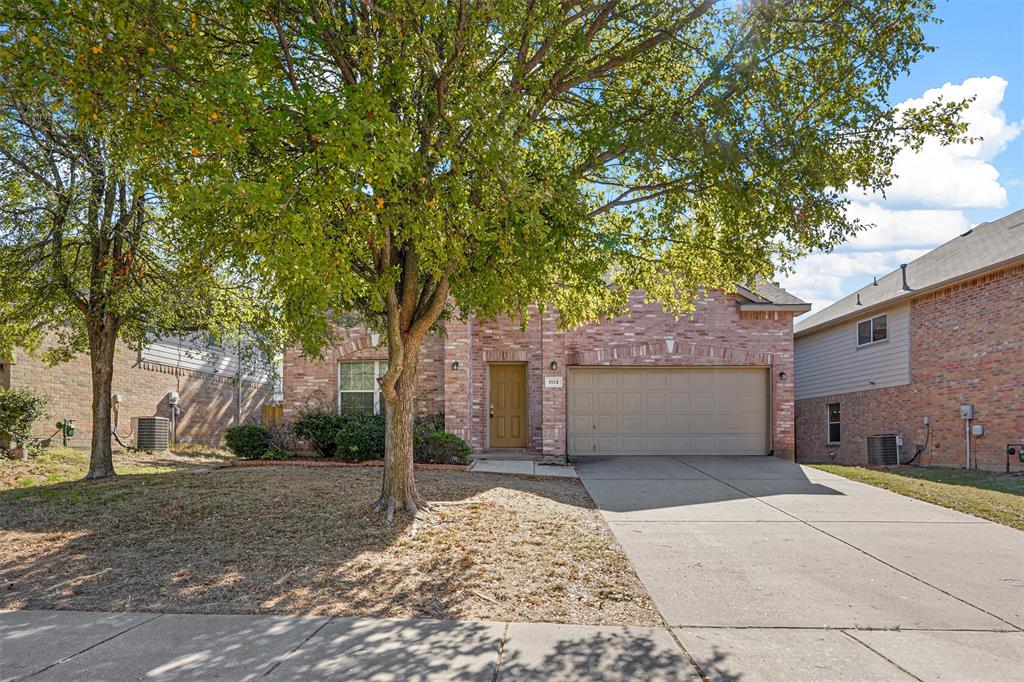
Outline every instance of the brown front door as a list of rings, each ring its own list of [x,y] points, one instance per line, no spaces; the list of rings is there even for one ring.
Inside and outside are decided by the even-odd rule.
[[[527,444],[526,423],[527,419],[526,406],[526,364],[496,364],[490,366],[490,448],[525,448]]]

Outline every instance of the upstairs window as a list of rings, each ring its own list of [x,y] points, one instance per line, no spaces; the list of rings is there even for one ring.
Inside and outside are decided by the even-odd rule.
[[[860,322],[857,328],[857,345],[861,346],[885,340],[887,337],[887,322],[886,315],[881,315],[874,318]]]
[[[377,378],[382,376],[388,370],[388,361],[370,361],[339,361],[338,400],[338,410],[343,413],[350,412],[372,414],[380,414],[383,403]]]
[[[829,403],[827,406],[827,417],[828,443],[840,443],[841,434],[840,403]]]

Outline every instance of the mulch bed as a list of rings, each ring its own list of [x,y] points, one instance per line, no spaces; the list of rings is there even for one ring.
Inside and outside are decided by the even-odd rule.
[[[360,462],[349,462],[316,458],[294,458],[286,460],[244,460],[240,459],[231,461],[225,466],[236,467],[256,467],[279,466],[357,468],[380,468],[385,463],[381,460],[375,460]],[[432,471],[468,471],[470,465],[436,464],[427,464],[417,463],[413,465],[415,470]]]

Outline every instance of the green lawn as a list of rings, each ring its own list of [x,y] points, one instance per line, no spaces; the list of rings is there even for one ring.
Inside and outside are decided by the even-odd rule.
[[[871,469],[853,466],[826,464],[808,465],[856,481],[872,485],[1019,529],[1024,531],[1024,475],[1017,475],[932,467],[905,467],[886,469]]]

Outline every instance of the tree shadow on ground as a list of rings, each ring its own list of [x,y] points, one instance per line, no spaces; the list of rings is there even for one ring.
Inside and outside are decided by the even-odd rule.
[[[356,679],[361,680],[494,680],[534,680],[698,680],[700,675],[664,629],[634,628],[603,628],[597,631],[570,626],[536,625],[429,620],[397,621],[352,618],[170,615],[155,617],[148,615],[0,613],[0,640],[8,643],[5,674],[22,675],[54,665],[44,674],[63,679],[240,679],[263,675],[272,680]],[[740,676],[724,670],[728,654],[716,650],[712,660],[695,662],[715,680],[741,680]],[[56,648],[29,645],[60,638]]]
[[[328,614],[407,618],[416,617],[649,623],[654,613],[646,593],[580,484],[573,481],[537,481],[453,472],[423,472],[416,475],[426,498],[450,503],[424,519],[413,537],[408,516],[388,525],[369,513],[368,504],[380,489],[379,469],[264,468],[125,476],[112,481],[68,483],[0,492],[0,608],[228,613]]]

